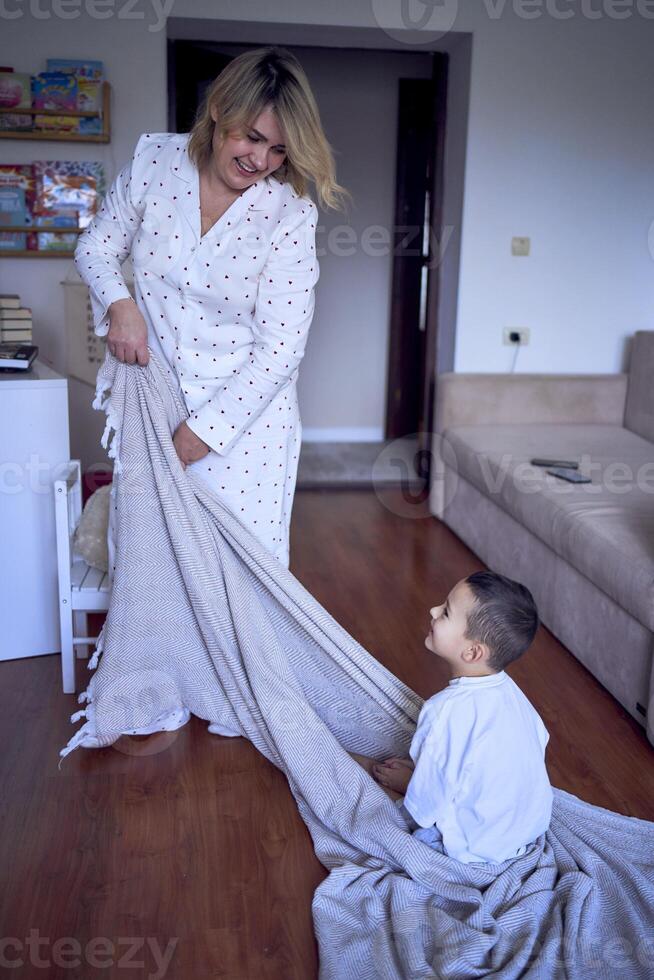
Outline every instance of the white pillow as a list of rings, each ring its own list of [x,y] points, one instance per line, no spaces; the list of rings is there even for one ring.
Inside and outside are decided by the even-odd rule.
[[[103,571],[108,571],[108,547],[107,540],[111,483],[99,488],[89,497],[83,509],[73,540],[73,547],[88,564]]]

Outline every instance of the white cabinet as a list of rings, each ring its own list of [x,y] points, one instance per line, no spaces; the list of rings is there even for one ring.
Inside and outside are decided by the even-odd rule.
[[[60,650],[57,575],[57,560],[53,482],[65,472],[70,456],[67,379],[37,359],[28,375],[0,372],[0,661],[55,653]]]

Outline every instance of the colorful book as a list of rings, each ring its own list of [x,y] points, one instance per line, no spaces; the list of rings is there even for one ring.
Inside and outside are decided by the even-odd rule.
[[[37,235],[39,251],[73,251],[77,243],[77,234],[68,234],[59,231],[42,232],[38,231]],[[78,213],[62,209],[52,210],[49,214],[35,214],[35,223],[40,227],[62,227],[79,228],[79,218]]]
[[[24,228],[27,223],[27,212],[24,189],[20,187],[7,185],[8,186],[0,186],[0,225],[13,226]],[[0,250],[25,250],[27,246],[27,232],[21,232],[1,231],[0,236]]]
[[[52,211],[74,213],[79,212],[79,227],[83,228],[90,223],[98,208],[105,191],[104,169],[102,163],[95,161],[34,161],[32,165],[35,179],[35,214],[46,214]]]
[[[104,67],[102,61],[49,58],[47,62],[47,71],[67,72],[74,74],[77,80],[77,110],[82,111],[97,111],[98,116],[77,118],[77,132],[83,134],[101,134],[103,130],[102,111],[102,84],[104,77]]]
[[[33,214],[35,198],[35,182],[33,169],[31,164],[0,164],[0,188],[7,186],[15,186],[23,188],[25,192],[26,213],[26,224],[33,224]],[[36,233],[28,232],[26,237],[28,250],[35,250],[37,246]]]
[[[101,114],[102,108],[102,82],[82,78],[78,78],[78,109],[81,111],[96,111]]]
[[[54,110],[64,115],[65,110],[77,110],[77,79],[74,74],[67,72],[50,72],[46,71],[32,76],[32,104],[35,109]]]
[[[102,81],[104,76],[104,71],[103,62],[98,60],[48,58],[46,64],[46,71],[67,72],[71,72],[75,74],[78,79],[86,79],[94,81]]]
[[[50,132],[77,133],[78,127],[79,117],[62,115],[48,115],[34,114],[34,128],[41,131]]]
[[[19,73],[11,71],[0,70],[0,107],[7,109],[31,108],[31,76],[26,73]],[[0,130],[15,130],[24,131],[33,129],[33,122],[31,114],[22,114],[18,113],[0,113]]]
[[[31,98],[30,74],[2,70],[0,74],[0,107],[4,109],[32,108]]]

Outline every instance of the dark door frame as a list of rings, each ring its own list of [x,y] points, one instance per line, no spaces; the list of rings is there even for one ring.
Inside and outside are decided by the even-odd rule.
[[[445,244],[444,197],[445,147],[447,116],[447,93],[449,70],[449,60],[447,55],[434,55],[432,79],[433,83],[432,152],[430,162],[430,213],[428,217],[429,230],[427,256],[424,260],[427,264],[427,293],[425,323],[425,366],[421,404],[422,414],[419,422],[418,469],[428,483],[430,478],[432,432],[435,409],[437,376],[441,366],[438,362],[438,344],[441,325],[440,309],[443,248]]]
[[[385,439],[393,439],[417,434],[420,458],[417,469],[426,480],[429,475],[429,453],[434,401],[439,307],[440,244],[443,215],[443,183],[446,119],[448,61],[447,54],[433,53],[431,79],[402,79],[400,86],[393,258],[386,401]]]

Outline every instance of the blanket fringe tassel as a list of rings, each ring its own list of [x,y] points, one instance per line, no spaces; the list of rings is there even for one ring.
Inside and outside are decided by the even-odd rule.
[[[106,424],[101,439],[101,446],[107,450],[108,457],[114,460],[114,474],[122,471],[120,456],[120,420],[117,408],[112,397],[111,382],[103,373],[104,364],[98,374],[92,408],[106,412]],[[84,717],[88,718],[84,725],[76,731],[65,747],[60,752],[59,770],[64,757],[80,746],[99,747],[94,730],[94,719],[90,716],[92,699],[91,684],[78,697],[78,703],[87,702],[87,708],[76,712],[70,718],[72,724]],[[106,618],[96,642],[96,648],[87,665],[89,670],[97,668],[104,646]]]
[[[105,411],[107,416],[106,424],[101,440],[102,447],[106,449],[109,457],[114,460],[114,472],[120,472],[122,468],[119,451],[120,447],[120,431],[116,409],[112,401],[111,382],[104,378],[98,378],[95,396],[91,406],[97,410]],[[114,433],[113,438],[109,444],[111,429]]]
[[[78,703],[87,702],[87,707],[72,714],[70,718],[71,723],[75,723],[85,717],[87,720],[83,726],[76,731],[64,748],[60,750],[60,758],[58,766],[59,771],[64,758],[80,746],[94,748],[100,747],[94,732],[94,721],[90,716],[92,700],[90,685],[77,696]],[[95,650],[87,666],[90,671],[97,667],[100,655],[103,653],[105,636],[106,618],[98,637]]]

